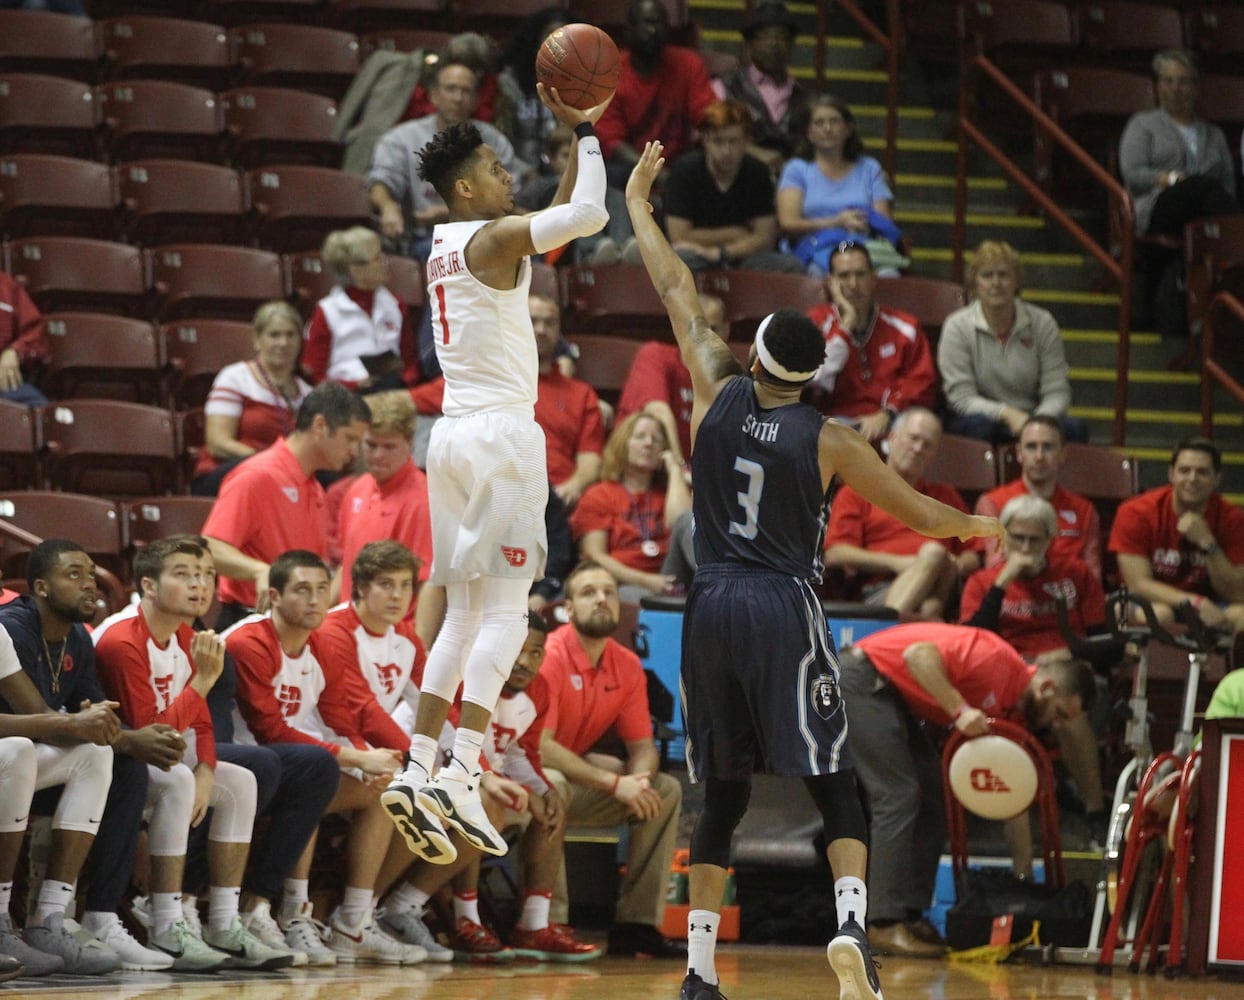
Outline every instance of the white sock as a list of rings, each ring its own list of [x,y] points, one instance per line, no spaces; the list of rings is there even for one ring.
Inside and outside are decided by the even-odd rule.
[[[0,914],[9,914],[13,887],[13,881],[0,883]]]
[[[430,894],[412,885],[408,882],[402,881],[385,898],[384,905],[389,912],[397,914],[413,911],[421,916],[430,898]]]
[[[853,921],[863,928],[866,924],[867,898],[867,889],[865,883],[860,879],[849,875],[835,880],[835,895],[838,924],[840,928],[848,921]]]
[[[58,913],[65,916],[66,909],[74,894],[74,884],[66,882],[44,879],[39,894],[34,913],[27,926],[45,926],[48,917]]]
[[[283,888],[283,893],[279,915],[280,921],[287,922],[292,920],[300,915],[304,904],[309,901],[309,879],[303,879],[285,878]]]
[[[209,891],[209,917],[208,924],[211,931],[216,932],[225,932],[229,930],[235,917],[239,914],[240,887],[224,887],[210,886]]]
[[[535,931],[548,927],[551,901],[551,892],[529,892],[524,899],[522,911],[517,926],[523,929]]]
[[[455,921],[464,917],[476,924],[482,924],[478,908],[478,894],[475,890],[459,894],[455,892],[453,896],[453,902]]]
[[[698,975],[706,984],[717,985],[719,980],[715,967],[715,948],[720,920],[719,914],[709,910],[693,909],[688,913],[688,972]]]
[[[374,895],[371,889],[351,886],[347,886],[344,891],[338,911],[340,923],[352,930],[365,926],[369,921],[373,905]]]
[[[411,763],[420,765],[430,778],[433,773],[438,747],[438,741],[432,737],[416,734],[411,737],[409,752]]]
[[[106,928],[121,919],[116,913],[97,911],[85,911],[80,922],[83,929],[94,937],[99,938]]]
[[[453,746],[453,756],[456,762],[470,775],[477,775],[480,771],[480,760],[483,742],[483,733],[469,729],[460,727],[456,730]]]
[[[151,892],[150,897],[154,933],[158,935],[164,933],[177,921],[183,918],[181,894],[176,892]]]

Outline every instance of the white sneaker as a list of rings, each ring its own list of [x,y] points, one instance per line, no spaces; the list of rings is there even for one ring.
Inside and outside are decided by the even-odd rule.
[[[61,956],[64,963],[62,971],[70,975],[94,975],[112,972],[120,969],[121,959],[116,953],[79,927],[75,922],[67,921],[61,913],[52,913],[43,925],[28,926],[23,932],[23,939],[30,947],[45,954]]]
[[[453,949],[442,945],[436,938],[416,910],[410,908],[397,914],[380,907],[377,911],[377,919],[382,929],[392,934],[405,943],[418,946],[425,950],[428,962],[452,962],[454,957]]]
[[[420,805],[442,821],[457,830],[472,846],[485,853],[496,856],[505,856],[509,846],[487,817],[482,804],[479,791],[480,772],[469,773],[460,762],[453,760],[439,771],[433,780],[418,790],[417,797]]]
[[[205,972],[220,969],[226,964],[230,956],[209,946],[196,934],[185,917],[179,919],[161,934],[152,934],[149,938],[149,944],[174,957],[172,968],[176,971]]]
[[[296,967],[308,965],[308,955],[301,951],[291,951],[285,937],[275,919],[271,916],[270,903],[266,900],[260,900],[251,911],[240,915],[244,927],[254,936],[270,948],[290,952],[293,957],[292,965]]]
[[[270,947],[248,930],[243,924],[239,915],[235,915],[229,928],[224,931],[215,931],[209,926],[204,936],[204,942],[209,946],[229,956],[226,968],[260,970],[273,970],[291,966],[294,961],[293,952],[283,945],[279,948]]]
[[[339,923],[338,914],[334,913],[329,922],[330,937],[327,944],[336,954],[341,963],[350,964],[358,962],[364,963],[394,965],[410,965],[422,963],[428,958],[425,948],[404,943],[382,932],[376,924],[373,916],[361,928],[347,929]]]
[[[312,918],[312,904],[308,902],[303,904],[301,911],[298,916],[283,924],[286,945],[296,953],[300,952],[306,955],[307,965],[319,967],[332,966],[337,963],[337,954],[326,945],[327,928]],[[278,922],[278,927],[282,927],[282,922]]]
[[[131,971],[156,971],[170,969],[174,963],[173,957],[159,950],[145,947],[131,935],[118,916],[112,914],[107,922],[91,931],[94,937],[117,954],[121,960],[121,969]]]
[[[411,763],[405,770],[397,775],[379,798],[412,854],[433,864],[444,865],[456,860],[457,852],[436,812],[430,810],[421,798],[422,791],[430,786],[430,777],[419,764]]]

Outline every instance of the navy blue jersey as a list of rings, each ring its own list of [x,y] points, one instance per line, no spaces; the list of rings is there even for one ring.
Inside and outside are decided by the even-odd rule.
[[[694,549],[697,564],[733,563],[819,581],[821,577],[821,552],[828,510],[819,463],[818,442],[824,419],[815,408],[799,402],[767,410],[757,402],[751,378],[740,376],[728,381],[707,411],[698,431],[692,454]]]
[[[50,708],[74,713],[79,712],[81,701],[102,702],[107,698],[96,676],[94,647],[89,634],[82,624],[72,624],[62,649],[60,644],[47,645],[43,642],[40,615],[34,598],[24,595],[0,608],[0,626],[4,627],[12,639],[20,663]],[[60,666],[59,690],[53,690],[52,675],[55,666]],[[9,706],[0,698],[0,710],[9,711]]]

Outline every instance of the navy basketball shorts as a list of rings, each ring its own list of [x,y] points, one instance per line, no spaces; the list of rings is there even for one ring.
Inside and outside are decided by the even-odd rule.
[[[685,603],[682,642],[681,689],[688,763],[691,779],[748,780],[757,769],[774,775],[805,776],[833,773],[852,767],[847,745],[847,723],[840,693],[837,659],[820,602],[806,581],[790,576],[729,565],[699,566]]]

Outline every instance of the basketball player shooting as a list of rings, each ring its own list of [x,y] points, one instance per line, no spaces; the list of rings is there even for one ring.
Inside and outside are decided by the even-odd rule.
[[[446,587],[446,618],[429,654],[407,766],[380,796],[412,853],[435,863],[450,863],[458,854],[445,831],[450,826],[485,854],[504,855],[507,845],[485,816],[478,789],[482,740],[503,685],[527,635],[527,595],[547,556],[544,512],[548,496],[544,435],[534,418],[539,363],[527,301],[532,269],[529,257],[599,231],[607,221],[605,168],[593,126],[609,102],[587,111],[567,106],[554,91],[537,85],[540,100],[576,135],[576,148],[551,206],[532,215],[513,215],[512,179],[471,122],[458,123],[438,134],[422,151],[419,173],[445,200],[451,221],[436,226],[426,270],[437,356],[445,379],[443,417],[431,433],[427,469],[433,545],[432,583]],[[437,739],[460,682],[463,687],[461,717],[450,760],[433,776]]]

